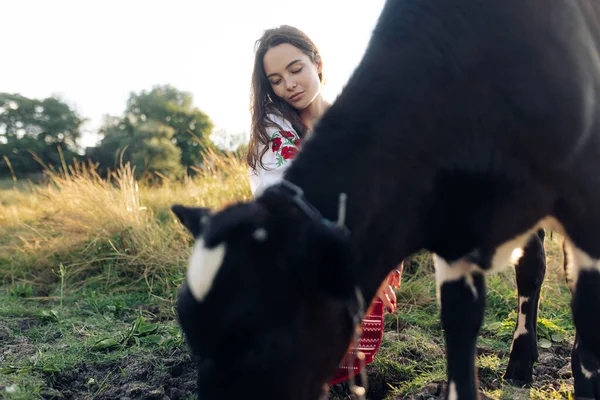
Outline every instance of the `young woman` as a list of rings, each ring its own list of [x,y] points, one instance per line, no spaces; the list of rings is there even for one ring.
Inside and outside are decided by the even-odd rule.
[[[285,26],[267,30],[257,42],[252,82],[251,110],[252,124],[247,161],[251,169],[250,182],[253,195],[258,195],[268,187],[280,181],[285,170],[289,167],[303,140],[309,136],[316,122],[329,106],[322,96],[323,79],[323,63],[318,49],[309,37],[297,28]],[[398,270],[391,273],[383,283],[367,314],[362,321],[362,334],[357,347],[366,355],[364,366],[372,361],[382,339],[384,306],[390,313],[396,309],[394,288],[399,288],[402,264]],[[330,383],[339,383],[360,372],[359,360],[349,367],[346,358],[340,365],[338,371]],[[352,346],[347,353],[356,352]]]

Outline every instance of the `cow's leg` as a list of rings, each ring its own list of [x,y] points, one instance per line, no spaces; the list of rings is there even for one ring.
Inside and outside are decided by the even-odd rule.
[[[576,339],[573,347],[571,360],[574,379],[574,390],[576,399],[593,399],[600,400],[600,260],[592,258],[582,250],[573,245],[569,240],[565,240],[565,270],[568,284],[573,296],[571,304],[576,331]]]
[[[538,359],[537,336],[537,318],[540,293],[546,270],[546,259],[544,247],[544,230],[540,229],[537,233],[532,236],[523,250],[523,254],[516,266],[516,277],[519,303],[518,316],[511,347],[509,360],[504,379],[515,384],[532,383],[533,365]]]
[[[469,400],[478,398],[477,384],[475,367],[476,341],[483,320],[485,304],[485,281],[482,273],[477,266],[465,260],[456,261],[450,265],[443,259],[434,254],[438,297],[441,309],[441,318],[446,340],[447,367],[448,387],[445,398],[452,399]]]
[[[571,354],[571,360],[574,383],[575,398],[578,400],[591,399],[600,399],[600,378],[597,373],[600,369],[600,365],[597,358],[593,356],[591,350],[585,347],[585,344],[580,341],[578,333],[576,334],[574,343]]]

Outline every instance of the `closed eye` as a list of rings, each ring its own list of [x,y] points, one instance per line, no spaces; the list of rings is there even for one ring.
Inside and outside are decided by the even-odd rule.
[[[303,67],[301,67],[295,70],[291,71],[293,73],[291,74],[296,74],[302,71],[303,69]]]

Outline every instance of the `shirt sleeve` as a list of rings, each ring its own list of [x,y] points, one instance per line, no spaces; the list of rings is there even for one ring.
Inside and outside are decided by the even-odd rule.
[[[299,136],[289,122],[273,115],[268,116],[283,129],[272,127],[267,128],[267,132],[270,138],[268,148],[262,158],[263,169],[259,164],[256,171],[250,170],[250,185],[253,196],[258,196],[268,187],[281,181],[285,170],[290,166],[292,161],[299,149],[300,143]],[[259,148],[259,154],[264,149],[264,145]]]

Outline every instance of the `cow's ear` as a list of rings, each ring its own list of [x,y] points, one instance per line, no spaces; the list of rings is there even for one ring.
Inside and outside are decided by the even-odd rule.
[[[179,220],[192,234],[196,238],[203,233],[203,227],[210,215],[210,210],[207,208],[187,207],[182,205],[173,205],[171,208],[172,212],[176,215]]]

